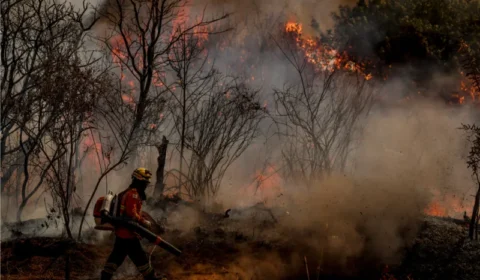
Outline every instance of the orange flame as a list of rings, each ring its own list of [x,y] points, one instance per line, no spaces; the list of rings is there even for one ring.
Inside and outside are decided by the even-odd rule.
[[[303,36],[302,31],[303,29],[301,24],[294,22],[287,22],[285,26],[285,31],[289,34],[293,36],[296,42],[297,46],[303,53],[308,62],[314,65],[323,71],[333,71],[341,69],[362,74],[366,80],[371,80],[373,77],[371,73],[365,73],[365,67],[348,59],[348,55],[345,53],[340,53],[336,50],[324,45],[320,44],[317,39],[307,36]]]
[[[426,215],[441,217],[451,217],[460,218],[465,212],[469,213],[473,206],[473,201],[469,201],[465,202],[462,198],[452,194],[446,194],[442,195],[438,192],[434,193],[434,198],[424,211]]]
[[[133,108],[135,108],[136,104],[134,99],[132,95],[126,94],[122,94],[122,99],[124,103],[129,105]]]
[[[257,171],[254,182],[248,186],[246,190],[250,193],[254,195],[258,195],[265,204],[282,194],[282,180],[280,175],[274,165],[270,165],[263,169],[264,170]]]
[[[291,32],[299,34],[303,33],[302,32],[302,25],[298,23],[294,22],[287,22],[286,25],[286,30],[287,32]]]
[[[87,134],[83,141],[83,145],[85,150],[88,151],[87,156],[88,161],[94,165],[97,169],[97,171],[100,171],[101,167],[100,158],[99,160],[98,155],[103,155],[102,147],[101,143],[95,142],[91,134]]]
[[[459,91],[459,93],[452,94],[452,98],[456,98],[459,104],[463,104],[467,102],[466,101],[465,97],[469,97],[469,99],[466,99],[472,103],[476,103],[480,94],[477,87],[465,76],[463,72],[460,72],[462,79],[460,82]]]
[[[443,217],[445,217],[447,213],[447,211],[445,207],[440,205],[438,202],[435,201],[431,203],[430,204],[425,210],[425,214],[432,216]]]

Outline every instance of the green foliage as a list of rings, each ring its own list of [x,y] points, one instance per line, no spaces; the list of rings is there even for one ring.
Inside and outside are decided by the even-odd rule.
[[[471,145],[468,157],[467,158],[467,166],[471,169],[474,176],[479,176],[480,160],[480,127],[474,124],[470,125],[462,124],[461,129],[468,133],[467,138]]]
[[[478,223],[480,216],[479,217],[480,199],[480,178],[479,174],[480,164],[480,127],[474,124],[472,125],[468,125],[462,124],[462,129],[467,132],[467,139],[470,143],[470,149],[469,154],[467,158],[467,162],[468,168],[472,169],[472,177],[474,177],[476,181],[478,188],[475,196],[475,200],[472,212],[472,216],[470,221],[469,232],[469,236],[473,241],[474,233],[478,241]]]
[[[371,1],[359,1],[355,7],[341,6],[338,13],[333,14],[335,25],[332,31],[333,43],[337,49],[344,50],[350,54],[354,60],[363,62],[367,61],[381,73],[391,65],[417,64],[422,65],[431,61],[437,70],[447,70],[458,69],[452,66],[463,65],[469,72],[476,67],[479,55],[480,25],[480,1],[468,0],[375,0]],[[465,65],[474,61],[474,65]]]

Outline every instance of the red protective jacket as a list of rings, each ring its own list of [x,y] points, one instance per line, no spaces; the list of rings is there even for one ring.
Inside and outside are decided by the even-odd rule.
[[[118,198],[120,202],[119,209],[119,216],[128,217],[135,221],[141,223],[139,224],[144,224],[146,220],[142,217],[141,213],[142,201],[136,189],[130,188],[125,191],[119,194]],[[115,232],[116,236],[122,238],[137,238],[138,236],[132,231],[126,228],[118,226],[120,227],[116,227]]]

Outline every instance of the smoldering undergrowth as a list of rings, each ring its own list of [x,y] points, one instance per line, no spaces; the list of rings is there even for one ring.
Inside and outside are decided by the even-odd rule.
[[[365,128],[344,174],[336,173],[314,184],[309,188],[300,184],[288,184],[280,180],[275,183],[279,185],[266,199],[276,220],[272,221],[268,213],[253,207],[245,207],[248,200],[252,206],[259,202],[252,193],[250,197],[241,197],[232,189],[224,192],[217,200],[226,208],[237,210],[231,217],[222,221],[220,226],[228,230],[238,231],[255,240],[275,244],[286,244],[291,250],[278,257],[278,250],[260,257],[245,248],[241,258],[247,262],[277,262],[274,266],[288,265],[290,273],[304,268],[303,260],[304,256],[326,271],[343,271],[349,274],[359,273],[357,265],[399,264],[408,248],[413,244],[423,222],[426,207],[434,200],[441,200],[437,193],[466,192],[469,184],[469,173],[461,164],[466,142],[458,131],[456,124],[472,119],[474,115],[467,109],[450,108],[440,103],[433,103],[429,100],[419,100],[415,104],[407,106],[401,105],[391,105],[387,111],[377,107],[362,123]],[[235,263],[235,270],[242,269],[245,275],[252,273],[247,266]],[[192,217],[191,213],[185,212],[185,216]],[[267,221],[271,226],[262,226]],[[265,273],[271,270],[265,268]]]

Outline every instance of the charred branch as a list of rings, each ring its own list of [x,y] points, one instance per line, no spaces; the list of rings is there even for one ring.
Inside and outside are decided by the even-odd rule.
[[[157,180],[155,184],[154,197],[157,198],[161,198],[165,187],[164,182],[164,171],[168,144],[169,142],[165,136],[163,136],[162,139],[162,144],[157,147],[159,155],[158,156],[157,160],[158,168],[157,166],[156,176]]]

